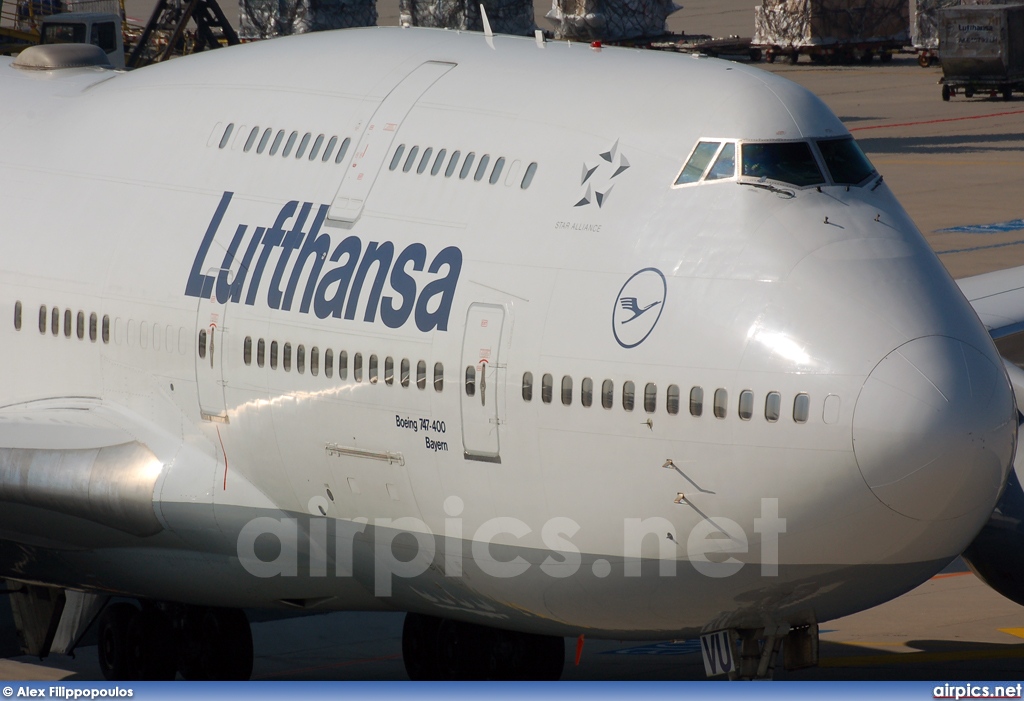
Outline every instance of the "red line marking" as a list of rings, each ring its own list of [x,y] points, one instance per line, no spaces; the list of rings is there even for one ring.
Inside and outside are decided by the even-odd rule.
[[[220,433],[219,426],[216,426],[218,437],[224,457],[224,463],[225,465],[223,483],[223,491],[226,491],[226,487],[228,468],[228,460],[221,435]]]
[[[968,570],[964,572],[957,572],[941,574],[937,574],[930,579],[940,579],[954,577],[969,575],[974,574]]]
[[[961,121],[1024,114],[1024,110],[1011,111],[982,115],[974,115],[970,116],[929,120],[893,124],[875,125],[857,127],[849,128],[848,131],[852,132],[862,130],[866,130],[901,127],[907,127]]]

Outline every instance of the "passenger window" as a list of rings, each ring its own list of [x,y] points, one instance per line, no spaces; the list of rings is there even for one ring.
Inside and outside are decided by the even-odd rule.
[[[292,354],[292,347],[290,342],[286,342],[283,347],[282,362],[282,367],[285,372],[291,372]]]
[[[438,153],[430,172],[431,176],[436,176],[443,166],[443,163],[447,154],[446,149],[441,149]]]
[[[97,341],[98,331],[98,319],[97,314],[94,312],[90,314],[89,323],[89,333],[90,341],[93,342]],[[168,338],[168,344],[170,345],[172,341]]]
[[[418,175],[423,173],[426,169],[429,164],[433,151],[433,147],[429,147],[425,149],[425,150],[422,158],[418,166],[416,171]]]
[[[417,388],[421,390],[425,389],[426,385],[426,365],[425,361],[421,360],[417,364],[417,381],[416,379]]]
[[[227,126],[219,143],[219,148],[223,150],[229,141],[234,128],[234,123],[229,123]]]
[[[740,393],[738,413],[741,420],[748,420],[752,419],[754,400],[753,393],[749,390],[745,390]]]
[[[284,149],[282,153],[282,157],[285,158],[289,156],[295,144],[295,142],[298,137],[298,132],[293,131],[289,136]]]
[[[459,174],[459,179],[465,180],[471,171],[475,158],[475,152],[469,152],[467,155],[462,168]]]
[[[476,375],[475,366],[466,366],[465,377],[465,390],[466,396],[471,397],[475,396],[475,389]]]
[[[257,342],[257,363],[258,367],[263,368],[265,364],[265,353],[266,349],[265,340],[261,337]]]
[[[569,406],[572,402],[573,388],[572,376],[564,375],[561,381],[561,401],[563,405]]]
[[[278,365],[279,346],[276,340],[271,342],[270,351],[270,368],[273,370],[277,370]]]
[[[805,393],[799,393],[794,399],[793,419],[797,423],[803,424],[807,422],[809,415],[809,409],[810,405],[809,396]]]
[[[747,143],[742,145],[742,171],[744,176],[759,179],[769,179],[787,183],[797,186],[809,186],[823,184],[824,179],[811,151],[809,143],[802,142]]]
[[[275,156],[279,150],[280,146],[285,134],[284,130],[279,130],[276,135],[270,149],[269,154],[271,156]]]
[[[543,403],[547,404],[551,403],[553,395],[553,379],[552,375],[547,373],[542,376],[542,384],[541,399]]]
[[[296,354],[296,369],[299,374],[304,374],[305,370],[305,349],[304,345],[297,345]]]
[[[347,149],[350,144],[350,138],[345,138],[338,150],[338,152],[334,162],[337,164],[341,163],[347,153]]]
[[[703,388],[695,386],[691,389],[689,403],[689,409],[691,416],[698,417],[702,416],[703,406]]]
[[[260,139],[259,143],[257,147],[257,154],[262,154],[265,150],[270,137],[273,132],[271,128],[267,128]]]
[[[325,135],[319,134],[315,140],[310,152],[308,159],[310,161],[314,161],[320,152],[321,147],[324,141]]]
[[[47,308],[45,305],[41,305],[39,312],[38,323],[39,330],[41,334],[45,334],[47,327]]]
[[[614,384],[612,380],[607,379],[603,381],[602,388],[602,394],[601,399],[603,408],[608,409],[612,409],[614,398]]]
[[[250,336],[246,336],[243,343],[243,361],[246,366],[250,366],[252,359],[252,340]]]
[[[51,332],[53,336],[58,336],[60,329],[60,313],[59,309],[55,307],[51,311]]]
[[[389,166],[389,170],[394,171],[397,169],[405,150],[405,145],[403,144],[398,146],[394,154]]]
[[[706,181],[734,178],[735,174],[735,144],[731,142],[727,142],[723,146],[717,158],[705,178]]]
[[[474,175],[474,181],[480,182],[486,173],[487,167],[489,164],[490,158],[490,154],[484,154],[481,158],[478,166]]]
[[[327,378],[332,378],[334,374],[334,353],[332,349],[329,348],[324,350],[324,373]]]
[[[522,380],[522,397],[524,401],[532,401],[533,391],[533,373],[528,371],[524,373]]]
[[[82,340],[85,336],[85,316],[83,311],[79,311],[77,314],[76,332],[78,339]]]
[[[301,159],[305,153],[312,135],[309,133],[304,134],[296,151],[295,158],[297,159]]]
[[[442,392],[444,383],[443,367],[443,363],[437,362],[434,366],[434,388],[436,392]]]
[[[347,380],[348,376],[348,356],[347,351],[339,351],[338,358],[338,376],[339,380]]]
[[[244,146],[244,152],[248,153],[251,149],[255,142],[259,134],[259,126],[254,126],[251,131]]]
[[[355,353],[353,357],[353,380],[356,382],[362,382],[363,374],[363,357],[361,353]]]
[[[653,383],[648,383],[645,385],[644,400],[644,408],[647,413],[653,413],[656,411],[657,397],[657,386]]]
[[[627,381],[623,383],[622,404],[623,409],[627,411],[632,411],[634,408],[635,396],[635,384],[631,381]]]
[[[419,146],[414,146],[410,151],[408,156],[403,167],[403,172],[408,173],[412,168],[415,163],[416,158],[419,152]]]
[[[680,404],[680,391],[678,386],[674,384],[668,386],[666,396],[666,409],[668,414],[673,415],[678,415]]]
[[[14,311],[14,321],[15,329],[20,331],[22,324],[22,304],[20,301],[16,301]]]
[[[110,322],[109,315],[104,315],[102,319],[102,340],[104,344],[109,344],[110,340]],[[183,337],[180,342],[181,352],[185,353],[186,343],[185,338]]]
[[[384,377],[385,383],[389,386],[393,385],[394,379],[394,362],[392,357],[388,356],[385,360],[384,371]]]
[[[532,162],[526,169],[520,188],[524,190],[529,188],[536,173],[538,165],[536,162]]]
[[[207,351],[207,333],[205,329],[201,329],[199,332],[198,341],[198,354],[201,359],[205,359]]]
[[[581,392],[580,397],[582,406],[587,407],[592,406],[593,400],[593,379],[586,377],[582,380],[581,387]]]
[[[496,162],[489,179],[489,184],[496,184],[499,180],[504,167],[505,161],[505,157],[499,157]]]
[[[375,385],[378,381],[378,357],[374,354],[369,355],[369,382]]]
[[[726,390],[721,387],[714,392],[714,402],[713,411],[716,418],[723,419],[727,416],[727,412],[728,394]]]
[[[457,150],[452,153],[452,155],[445,172],[445,177],[450,178],[456,170],[458,162],[461,156],[461,152]]]
[[[70,309],[66,309],[64,313],[64,336],[70,338],[72,334],[72,313]]]
[[[406,358],[402,358],[400,366],[400,382],[402,387],[408,387],[410,382],[410,361]]]
[[[312,376],[319,376],[319,348],[315,346],[310,349],[310,371]]]
[[[721,142],[715,141],[700,141],[694,149],[676,180],[674,184],[679,185],[695,183],[699,181],[719,148]]]
[[[330,158],[337,143],[337,136],[332,136],[329,140],[321,158],[321,162],[327,162]]]

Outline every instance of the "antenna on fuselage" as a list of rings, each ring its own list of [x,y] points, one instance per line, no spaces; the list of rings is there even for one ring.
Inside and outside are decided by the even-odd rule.
[[[481,2],[480,7],[481,17],[483,26],[483,30],[485,37],[489,38],[493,38],[494,35],[490,25],[489,20],[484,6]]]

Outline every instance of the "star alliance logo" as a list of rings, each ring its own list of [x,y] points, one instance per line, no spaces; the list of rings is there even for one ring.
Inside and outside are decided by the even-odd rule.
[[[623,154],[618,153],[618,140],[611,148],[599,155],[594,163],[584,162],[581,178],[581,187],[585,187],[585,191],[581,198],[574,206],[578,207],[587,206],[594,202],[600,209],[608,198],[614,186],[613,180],[629,168],[630,164]]]

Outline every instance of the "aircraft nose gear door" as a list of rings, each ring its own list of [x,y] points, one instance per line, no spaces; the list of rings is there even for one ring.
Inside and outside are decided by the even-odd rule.
[[[195,355],[197,385],[201,416],[205,420],[227,423],[228,419],[224,390],[223,371],[223,358],[225,349],[226,315],[226,304],[217,303],[215,291],[209,299],[199,298],[196,335],[193,341],[193,351]],[[209,275],[215,279],[220,270],[212,270]]]
[[[464,457],[469,460],[500,463],[500,429],[503,413],[504,389],[503,385],[505,369],[501,355],[502,336],[505,317],[504,307],[490,304],[474,303],[468,309],[462,356],[463,387],[461,394],[462,428],[464,447]]]

